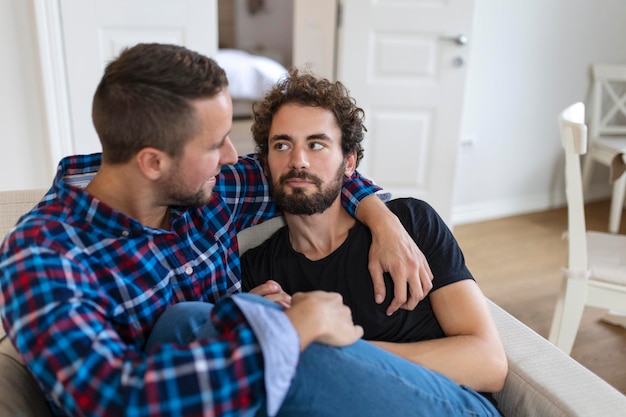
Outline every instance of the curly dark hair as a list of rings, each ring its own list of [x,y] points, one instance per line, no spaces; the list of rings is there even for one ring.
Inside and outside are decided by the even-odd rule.
[[[351,97],[347,88],[340,81],[332,82],[325,78],[321,78],[310,72],[291,68],[287,76],[279,81],[265,96],[263,100],[253,105],[254,121],[251,129],[256,146],[256,150],[264,164],[267,162],[269,133],[274,116],[281,106],[290,103],[295,103],[300,105],[323,108],[332,112],[342,133],[341,141],[343,154],[347,155],[353,152],[356,156],[356,165],[358,165],[363,156],[363,149],[361,144],[366,130],[363,124],[364,116],[364,110],[357,106],[355,99]]]
[[[123,50],[117,58],[108,64],[94,95],[92,109],[92,119],[103,149],[103,159],[109,163],[122,163],[127,161],[141,149],[147,147],[159,149],[174,157],[180,154],[185,144],[200,129],[190,100],[213,97],[228,85],[226,73],[214,60],[181,46],[164,44],[150,43],[137,45]]]

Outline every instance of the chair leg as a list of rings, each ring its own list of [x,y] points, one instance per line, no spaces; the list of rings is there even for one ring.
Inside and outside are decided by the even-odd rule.
[[[582,175],[583,195],[587,195],[593,172],[593,167],[595,162],[589,151],[585,157],[583,164]]]
[[[565,292],[562,291],[559,297],[562,297],[562,305],[556,304],[560,311],[555,313],[552,328],[550,332],[550,341],[567,354],[570,354],[577,334],[585,305],[587,293],[587,280],[576,278],[566,279],[565,288]]]
[[[614,234],[618,233],[619,229],[624,205],[624,201],[626,189],[626,173],[622,173],[618,179],[614,181],[611,202],[609,222],[609,232]]]
[[[559,344],[558,343],[558,336],[560,332],[562,322],[564,305],[564,299],[567,289],[567,285],[568,277],[562,277],[560,288],[557,298],[554,314],[548,338],[549,341],[555,345]]]

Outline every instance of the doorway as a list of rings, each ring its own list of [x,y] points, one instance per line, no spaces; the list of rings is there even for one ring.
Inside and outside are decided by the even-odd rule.
[[[233,125],[230,136],[239,154],[254,153],[254,145],[250,131],[252,120],[252,104],[262,98],[267,90],[287,72],[287,68],[292,65],[293,45],[293,18],[294,0],[218,0],[218,52],[215,58],[225,70],[229,79],[229,88],[233,102]]]

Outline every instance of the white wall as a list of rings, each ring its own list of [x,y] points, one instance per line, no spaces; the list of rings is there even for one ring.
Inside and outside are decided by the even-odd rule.
[[[41,86],[38,69],[38,55],[33,13],[30,1],[18,0],[0,0],[0,55],[2,61],[0,71],[0,190],[39,188],[44,188],[50,185],[53,170],[48,161],[45,119],[41,96]]]
[[[477,138],[472,146],[460,150],[453,220],[455,224],[544,209],[563,202],[562,165],[556,118],[559,111],[573,101],[586,99],[589,82],[589,64],[596,61],[626,62],[626,7],[622,0],[530,0],[522,1],[476,0],[474,33],[472,37],[463,132],[464,136]],[[0,53],[3,63],[0,67],[0,126],[2,151],[0,155],[0,190],[42,187],[49,187],[53,169],[47,161],[46,130],[41,98],[33,13],[30,0],[0,0]],[[609,189],[603,176],[597,174],[595,184],[605,196]]]
[[[469,65],[463,134],[465,138],[475,137],[475,144],[459,152],[453,220],[455,224],[538,210],[564,203],[561,150],[558,140],[557,113],[573,101],[586,101],[589,87],[589,65],[593,62],[626,62],[626,5],[623,0],[529,0],[521,1],[477,0],[473,38],[471,42],[471,61]],[[599,166],[594,181],[595,196],[608,195],[607,172]]]

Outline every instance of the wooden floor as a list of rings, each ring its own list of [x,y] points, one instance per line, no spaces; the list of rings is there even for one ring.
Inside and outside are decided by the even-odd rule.
[[[454,227],[454,234],[464,252],[467,264],[485,294],[496,303],[544,337],[548,335],[561,278],[560,269],[566,263],[566,242],[560,238],[567,227],[566,208],[459,226]],[[571,354],[573,358],[605,380],[626,395],[626,329],[600,322],[605,311],[587,307]],[[586,208],[587,226],[589,230],[606,231],[609,208],[609,202],[589,203]],[[626,233],[626,216],[622,219],[620,233]]]

